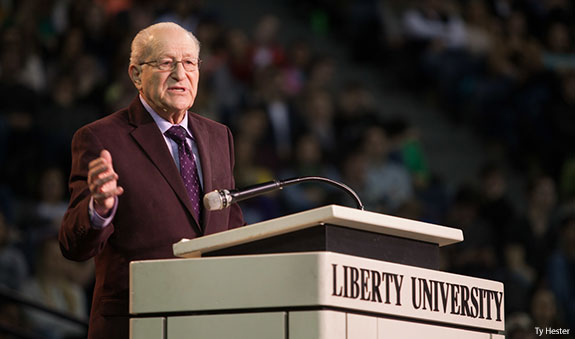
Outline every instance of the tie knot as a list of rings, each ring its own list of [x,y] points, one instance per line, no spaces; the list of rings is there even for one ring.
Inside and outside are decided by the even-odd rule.
[[[165,135],[179,144],[185,142],[187,133],[184,127],[177,125],[175,125],[171,127],[165,132]]]

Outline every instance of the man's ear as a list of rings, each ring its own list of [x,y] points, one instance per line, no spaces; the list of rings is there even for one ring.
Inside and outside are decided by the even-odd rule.
[[[141,67],[134,65],[130,65],[129,68],[129,75],[132,81],[136,88],[140,91],[142,86],[142,81],[141,77],[142,71]]]

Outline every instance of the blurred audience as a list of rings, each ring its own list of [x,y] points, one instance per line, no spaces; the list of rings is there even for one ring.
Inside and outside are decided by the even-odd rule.
[[[293,1],[292,9],[301,18],[309,18],[309,35],[285,41],[287,28],[280,15],[264,14],[247,30],[232,26],[208,1],[6,0],[0,2],[0,286],[21,290],[53,307],[85,318],[91,287],[91,263],[70,266],[56,258],[56,249],[43,239],[58,226],[65,204],[64,180],[68,173],[71,136],[79,126],[127,104],[136,94],[126,74],[130,37],[143,27],[164,20],[176,21],[194,32],[202,43],[202,76],[198,99],[192,110],[231,126],[236,140],[237,187],[296,176],[322,176],[341,181],[357,191],[369,210],[462,228],[466,241],[445,251],[443,268],[455,272],[505,281],[509,338],[528,338],[534,327],[567,325],[575,329],[573,229],[572,207],[575,201],[575,2],[567,0],[541,1],[494,0],[329,1],[325,0]],[[478,173],[469,173],[471,183],[455,187],[449,178],[439,178],[428,161],[419,135],[427,126],[414,126],[404,117],[387,112],[377,96],[363,80],[349,79],[350,60],[337,60],[332,52],[317,45],[314,39],[331,35],[352,59],[387,77],[395,76],[399,87],[417,97],[423,95],[428,105],[438,105],[452,123],[467,127],[486,144],[488,160]],[[241,202],[246,220],[251,223],[331,203],[353,206],[351,199],[331,188],[312,184],[289,187],[282,193]],[[0,304],[0,321],[33,321],[35,327],[50,331],[52,321],[26,312],[27,318],[11,304]],[[509,186],[511,176],[523,183],[524,198],[513,195]],[[33,254],[40,246],[54,261],[50,262]],[[37,266],[38,270],[30,279],[28,271]]]

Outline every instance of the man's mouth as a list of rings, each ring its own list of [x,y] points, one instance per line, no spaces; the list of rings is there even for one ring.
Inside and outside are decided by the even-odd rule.
[[[182,92],[182,93],[186,91],[186,88],[184,87],[172,86],[174,87],[169,87],[168,90],[171,91],[178,92]]]

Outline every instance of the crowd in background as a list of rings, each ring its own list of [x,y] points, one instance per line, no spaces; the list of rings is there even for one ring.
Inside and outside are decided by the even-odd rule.
[[[202,0],[151,1],[61,0],[0,1],[0,291],[16,291],[48,306],[87,320],[91,294],[93,264],[67,262],[58,253],[56,234],[68,200],[66,184],[70,166],[70,142],[75,129],[126,106],[137,94],[127,74],[131,38],[141,29],[158,21],[173,21],[194,32],[201,42],[201,82],[193,111],[229,125],[235,135],[236,185],[242,187],[269,180],[303,176],[324,176],[347,184],[359,194],[367,210],[464,229],[465,242],[443,249],[442,270],[505,282],[507,338],[526,338],[535,333],[533,327],[575,327],[575,2],[570,0],[520,1],[493,0],[445,1],[427,0],[285,1],[291,12],[313,34],[323,35],[347,47],[350,66],[355,62],[369,63],[375,71],[396,78],[406,91],[432,98],[429,102],[442,108],[448,119],[468,129],[489,146],[488,162],[464,184],[450,190],[449,179],[432,172],[417,132],[427,126],[413,126],[409,121],[382,108],[373,89],[361,81],[341,78],[338,61],[326,50],[318,50],[305,36],[287,41],[281,39],[283,27],[280,16],[264,15],[247,31],[223,21],[217,10]],[[316,183],[287,187],[281,194],[260,197],[241,203],[247,223],[251,223],[332,203],[352,206],[347,195]],[[0,325],[28,328],[49,338],[80,338],[84,329],[0,299]],[[518,176],[523,183],[524,197],[519,204],[508,192],[509,175]]]

